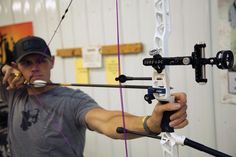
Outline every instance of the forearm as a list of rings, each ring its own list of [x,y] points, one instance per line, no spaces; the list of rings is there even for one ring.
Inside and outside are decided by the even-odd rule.
[[[125,129],[135,133],[135,134],[129,133],[126,134],[126,138],[129,139],[131,139],[140,137],[142,136],[137,135],[136,133],[141,134],[151,135],[155,136],[159,135],[159,134],[161,131],[160,125],[156,123],[157,122],[150,120],[152,119],[151,116],[138,116],[132,115],[125,113],[124,119],[125,121]],[[122,125],[119,127],[124,127],[123,120],[123,118],[121,117],[117,117],[117,120],[113,120],[111,121],[118,122],[122,119]],[[120,139],[124,138],[124,136],[123,134],[119,134],[118,137],[116,133],[114,136],[116,139],[117,137]]]
[[[87,118],[86,120],[90,129],[96,131],[114,139],[122,139],[124,138],[124,134],[117,133],[116,131],[118,127],[124,127],[129,130],[132,131],[143,133],[147,133],[144,129],[143,124],[144,116],[138,116],[132,115],[128,113],[124,113],[124,117],[125,123],[123,123],[123,119],[122,112],[118,111],[109,111],[102,109],[95,109],[86,116]],[[129,139],[138,138],[139,136],[131,134],[126,134],[126,138]],[[146,123],[149,127],[151,120],[150,122],[150,119],[146,121]]]
[[[8,95],[8,91],[6,90],[6,86],[2,84],[2,77],[0,77],[0,100],[6,102],[7,100]]]
[[[3,77],[1,75],[0,78],[0,99],[5,102],[7,101],[7,96],[8,98],[9,91],[6,90],[6,84],[5,86],[2,82]]]
[[[7,100],[8,95],[8,91],[6,89],[6,85],[4,84],[3,83],[4,74],[3,69],[6,65],[7,64],[1,64],[0,62],[0,100],[6,102]]]
[[[143,133],[145,132],[143,126],[143,116],[136,116],[126,113],[124,113],[124,117],[123,119],[121,112],[120,114],[112,118],[108,121],[108,125],[107,126],[104,134],[105,134],[110,137],[116,139],[124,139],[124,134],[120,133],[117,133],[116,130],[119,127],[124,127],[129,130],[132,131]],[[131,139],[141,137],[136,135],[127,133],[126,136],[127,139]],[[124,119],[124,123],[123,121]]]

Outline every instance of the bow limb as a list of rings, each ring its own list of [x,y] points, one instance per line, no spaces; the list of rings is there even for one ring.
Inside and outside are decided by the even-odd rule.
[[[168,39],[170,31],[170,19],[169,0],[154,0],[155,11],[156,21],[156,31],[154,37],[154,47],[155,51],[154,52],[153,50],[151,55],[155,56],[160,54],[167,55],[168,53]],[[173,112],[171,111],[166,111],[163,113],[163,117],[161,122],[161,126],[162,132],[164,132],[162,136],[161,143],[164,157],[179,157],[178,148],[173,128],[169,126],[170,121],[170,117]],[[165,88],[165,92],[160,94],[161,93],[155,93],[153,94],[155,98],[156,99],[160,102],[163,103],[174,102],[174,97],[170,95],[169,75],[168,70],[169,69],[164,69],[162,72],[155,69],[154,70],[152,79],[153,83],[153,88],[158,88],[163,87]]]

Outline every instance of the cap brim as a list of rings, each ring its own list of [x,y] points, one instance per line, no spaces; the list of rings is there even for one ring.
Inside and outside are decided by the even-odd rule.
[[[36,54],[38,54],[44,56],[48,58],[52,57],[50,56],[49,55],[44,53],[44,52],[35,51],[33,52],[27,53],[23,55],[16,59],[16,63],[18,63],[25,57],[29,55]]]

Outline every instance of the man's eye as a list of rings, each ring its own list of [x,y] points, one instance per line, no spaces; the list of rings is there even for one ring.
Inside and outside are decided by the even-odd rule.
[[[30,61],[23,61],[19,64],[25,65],[23,66],[28,66],[32,64],[32,62]]]
[[[46,62],[46,58],[40,58],[38,61],[39,65],[41,63],[45,63]]]

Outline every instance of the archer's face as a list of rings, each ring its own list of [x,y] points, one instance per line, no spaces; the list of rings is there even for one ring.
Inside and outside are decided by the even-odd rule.
[[[54,59],[52,56],[50,59],[44,56],[37,54],[34,54],[26,56],[18,63],[18,68],[21,72],[26,80],[30,82],[32,82],[36,80],[43,80],[49,82],[50,80],[50,72],[53,67],[54,63]]]

